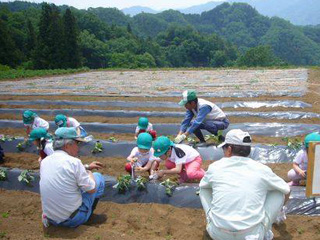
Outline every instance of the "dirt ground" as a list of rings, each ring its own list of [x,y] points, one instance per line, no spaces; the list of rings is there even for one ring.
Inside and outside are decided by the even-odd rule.
[[[106,222],[99,224],[84,225],[74,229],[49,227],[49,229],[44,231],[41,222],[41,204],[39,195],[34,193],[18,191],[8,191],[0,189],[0,226],[0,238],[16,240],[54,239],[107,240],[115,239],[132,240],[132,239],[141,240],[147,239],[162,240],[179,240],[183,239],[188,240],[208,239],[205,232],[205,217],[202,209],[197,209],[179,208],[168,205],[152,204],[124,204],[124,205],[108,202],[100,202],[96,210],[96,214],[106,216]],[[274,240],[319,240],[320,236],[319,217],[293,216],[289,215],[285,223],[278,226],[274,226],[273,231],[275,235]]]

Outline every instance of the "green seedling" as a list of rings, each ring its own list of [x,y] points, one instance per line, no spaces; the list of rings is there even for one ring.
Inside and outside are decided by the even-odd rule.
[[[235,85],[235,87],[234,85],[235,89],[239,90],[240,89],[240,85]]]
[[[297,231],[299,234],[303,234],[304,233],[304,229],[300,228],[298,228]]]
[[[137,186],[138,190],[139,190],[141,191],[146,189],[146,183],[148,182],[147,178],[140,176],[138,177],[137,177],[136,181],[135,179]]]
[[[298,150],[302,148],[303,144],[303,143],[300,139],[296,138],[291,138],[285,137],[281,139],[286,142],[287,147],[294,150]]]
[[[19,143],[18,143],[16,147],[19,151],[24,151],[29,145],[30,147],[30,142],[28,141],[24,141]]]
[[[219,130],[217,134],[218,135],[205,135],[205,141],[212,142],[216,144],[218,144],[222,143],[223,131],[221,130]]]
[[[12,137],[4,135],[0,135],[0,141],[2,142],[11,141],[17,139],[14,137]]]
[[[0,238],[5,238],[7,233],[5,232],[0,232]]]
[[[131,179],[132,181],[131,175],[123,175],[119,176],[117,180],[117,184],[116,184],[112,187],[118,189],[119,194],[120,193],[124,193],[128,190],[130,189],[131,183]]]
[[[170,198],[173,194],[173,192],[176,186],[178,186],[178,183],[169,179],[168,179],[164,181],[159,184],[165,186],[166,190],[165,188],[166,196],[167,194]]]
[[[9,211],[2,213],[2,218],[8,218],[9,216]]]
[[[118,140],[114,137],[110,137],[108,140],[112,142],[117,142]]]
[[[34,180],[34,176],[31,175],[31,171],[29,170],[26,170],[22,171],[18,178],[18,179],[20,182],[24,182],[28,185],[32,185],[31,184]]]
[[[94,88],[91,86],[86,86],[85,85],[84,90],[90,90]]]
[[[93,154],[98,153],[103,151],[103,147],[102,142],[101,144],[98,140],[95,144],[95,145],[92,151],[91,151]]]
[[[7,170],[2,168],[0,168],[0,181],[6,181],[7,179]]]

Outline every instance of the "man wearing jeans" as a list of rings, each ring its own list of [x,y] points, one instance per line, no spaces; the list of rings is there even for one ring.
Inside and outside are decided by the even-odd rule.
[[[200,183],[200,197],[207,219],[207,230],[212,239],[217,240],[271,240],[273,236],[271,229],[284,204],[285,195],[289,195],[290,189],[287,183],[272,172],[270,168],[260,163],[248,158],[251,150],[251,138],[249,134],[239,129],[235,129],[228,132],[225,139],[225,142],[220,145],[223,149],[225,157],[218,161],[210,165],[208,169]]]
[[[49,224],[57,226],[76,227],[88,221],[100,198],[104,194],[105,182],[103,176],[99,173],[93,173],[88,170],[99,169],[103,166],[100,162],[93,162],[89,165],[84,166],[79,158],[77,158],[79,149],[78,144],[86,140],[79,137],[75,128],[60,127],[55,133],[55,139],[53,145],[54,153],[43,160],[40,167],[40,192],[42,204],[43,216],[43,222],[45,226]]]
[[[180,106],[183,106],[187,109],[185,117],[181,124],[180,131],[175,139],[175,143],[181,143],[185,139],[191,134],[194,133],[201,143],[206,141],[200,129],[204,129],[213,134],[217,136],[218,130],[223,130],[227,128],[229,124],[229,122],[224,113],[218,106],[213,103],[197,97],[195,91],[191,90],[187,90],[183,92],[183,99],[179,103]],[[192,121],[193,117],[195,119]]]

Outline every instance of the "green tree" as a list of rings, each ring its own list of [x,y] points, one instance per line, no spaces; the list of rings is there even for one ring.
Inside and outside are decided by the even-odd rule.
[[[63,17],[64,33],[64,64],[63,64],[65,68],[77,68],[81,66],[81,62],[80,51],[78,43],[78,30],[75,17],[73,15],[70,9],[68,8],[65,13]]]

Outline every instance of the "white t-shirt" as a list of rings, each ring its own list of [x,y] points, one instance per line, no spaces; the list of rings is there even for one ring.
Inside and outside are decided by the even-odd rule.
[[[65,152],[61,150],[57,150],[51,155],[42,160],[40,167],[40,193],[41,197],[43,214],[57,223],[62,222],[69,218],[72,213],[82,205],[82,199],[81,190],[85,191],[89,191],[95,188],[95,181],[90,178],[83,165],[80,159],[75,158],[69,155]]]
[[[176,164],[185,164],[190,162],[192,161],[197,157],[201,155],[192,147],[188,145],[180,144],[176,144],[175,147],[179,148],[184,151],[185,155],[184,157],[180,158],[177,155],[173,147],[172,152],[170,157],[168,160]]]
[[[267,193],[274,190],[280,191],[284,194],[288,194],[290,189],[287,183],[275,174],[274,174],[270,168],[249,158],[233,156],[229,158],[224,158],[210,165],[208,170],[199,185],[201,189],[207,188],[212,189],[212,199],[208,215],[212,222],[216,227],[232,231],[243,230],[254,226],[260,223],[265,217],[265,212],[264,205]]]
[[[308,162],[308,158],[307,151],[304,149],[303,149],[299,151],[296,156],[293,162],[297,164],[298,164],[299,167],[303,170],[307,170]]]
[[[146,132],[153,130],[153,126],[149,121],[148,126],[146,130]],[[140,130],[139,126],[137,126],[135,132],[137,134],[138,134]]]
[[[152,147],[149,152],[145,153],[140,153],[138,147],[134,147],[131,152],[129,156],[131,158],[137,157],[136,158],[138,159],[136,163],[137,166],[141,167],[145,166],[148,162],[148,161],[152,161],[157,160],[155,161],[160,161],[160,159],[154,156],[154,150]]]
[[[32,129],[41,128],[43,128],[47,130],[49,129],[49,123],[45,120],[37,116],[36,118],[35,116],[35,118],[32,125]],[[30,126],[29,124],[25,124],[25,126]]]
[[[75,127],[76,128],[80,126],[80,123],[75,119],[71,117],[68,117],[67,120],[67,127]]]

